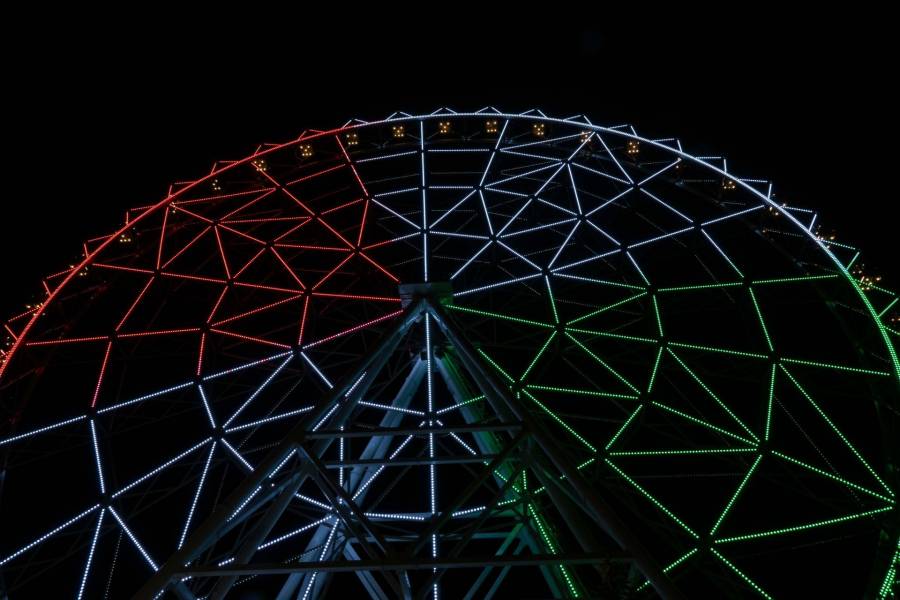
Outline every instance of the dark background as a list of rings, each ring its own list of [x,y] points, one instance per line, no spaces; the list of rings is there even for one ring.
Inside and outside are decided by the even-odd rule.
[[[896,138],[896,41],[885,14],[824,13],[790,21],[777,14],[665,15],[653,25],[648,13],[624,17],[581,12],[577,6],[556,20],[549,13],[495,14],[447,10],[410,19],[345,14],[339,19],[309,14],[259,20],[257,10],[237,15],[230,23],[98,14],[93,27],[80,22],[51,26],[42,20],[17,23],[19,36],[4,58],[5,142],[10,155],[3,164],[5,182],[0,219],[0,314],[9,315],[39,296],[41,277],[69,265],[78,255],[81,240],[111,231],[120,224],[126,208],[156,202],[172,181],[195,178],[207,172],[214,160],[245,157],[261,142],[287,141],[306,128],[330,128],[354,116],[375,120],[397,110],[429,112],[442,105],[470,111],[489,104],[510,112],[539,107],[552,116],[586,113],[598,124],[630,123],[649,136],[679,136],[689,151],[728,156],[730,170],[742,176],[774,179],[778,201],[819,209],[821,221],[844,241],[863,248],[865,265],[883,275],[888,287],[900,285],[896,265],[896,151],[889,146]]]

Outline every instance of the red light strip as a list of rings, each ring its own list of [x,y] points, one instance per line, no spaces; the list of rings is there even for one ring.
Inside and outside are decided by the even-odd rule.
[[[395,317],[405,312],[402,309],[355,326],[348,329],[313,342],[303,347],[304,350],[311,348],[335,339],[355,332],[375,324]]]
[[[258,238],[252,236],[237,229],[228,226],[223,224],[219,224],[219,227],[235,234],[243,237],[256,243],[265,246],[266,242]]]
[[[165,335],[175,335],[200,332],[202,330],[198,327],[193,327],[189,328],[181,328],[158,330],[145,331],[141,332],[121,333],[117,334],[117,338],[135,338]]]
[[[169,212],[168,210],[164,210],[163,213],[162,224],[160,232],[160,237],[157,251],[156,268],[159,269],[161,268],[162,253],[163,251],[165,235],[167,230],[167,220]]]
[[[238,287],[244,287],[265,290],[278,292],[292,294],[299,294],[304,291],[300,289],[285,288],[260,284],[237,281],[234,281],[234,285]]]
[[[289,181],[284,185],[291,185],[312,179],[316,177],[320,176],[338,169],[344,168],[345,164],[340,164],[333,167],[328,168],[309,175],[304,176],[294,180]]]
[[[172,209],[186,214],[209,225],[213,225],[214,221],[204,216],[183,207],[180,202],[177,206],[174,202],[171,205]]]
[[[213,327],[218,327],[227,323],[249,316],[260,313],[264,311],[300,298],[300,294],[268,304],[264,306],[258,307],[242,313],[225,318],[212,324]]]
[[[29,341],[24,344],[27,346],[44,346],[64,344],[89,342],[100,341],[102,340],[109,341],[109,336],[91,336],[87,337],[67,338],[55,340],[45,340]]]
[[[316,290],[319,286],[326,282],[331,276],[345,264],[353,257],[353,254],[348,254],[343,260],[330,271],[312,287],[312,290]]]
[[[381,271],[396,283],[399,283],[399,279],[387,270],[364,253],[360,252],[359,255],[369,262]]]
[[[300,278],[296,273],[275,248],[271,247],[270,249],[280,263],[281,263],[291,276],[298,284],[303,290],[306,287],[303,283]]]
[[[196,375],[199,377],[202,371],[202,367],[205,349],[206,334],[205,332],[201,334],[200,339],[198,357],[196,371]]]
[[[130,306],[122,318],[117,325],[115,329],[116,333],[120,330],[148,290],[155,278],[155,276],[151,276],[145,285]]]
[[[359,203],[363,201],[363,198],[360,198],[353,200],[326,210],[322,212],[322,215],[326,215],[343,209]]]
[[[307,295],[304,300],[302,315],[300,324],[300,328],[298,340],[298,345],[302,345],[303,338],[304,334],[304,330],[307,317],[308,307],[310,298],[311,297]]]
[[[248,267],[250,267],[253,262],[255,262],[258,257],[264,253],[266,248],[264,247],[259,249],[257,253],[252,257],[248,261],[240,270],[235,273],[234,278],[238,278]]]
[[[298,216],[296,217],[278,217],[256,218],[234,219],[222,220],[223,223],[232,224],[247,224],[264,223],[279,222],[303,220],[304,222],[308,222],[312,218],[307,216]]]
[[[227,292],[228,288],[226,285],[222,290],[209,315],[206,321],[207,324],[211,323],[212,319],[213,319]]]
[[[278,189],[280,189],[290,198],[302,208],[311,216],[315,216],[315,213],[305,204],[301,201],[292,193],[282,185],[270,175],[264,171],[259,171],[263,176],[270,180],[270,182],[277,186]]]
[[[297,244],[287,243],[276,243],[274,247],[283,248],[324,251],[341,252],[351,252],[351,249],[340,247],[334,247],[314,245]]]
[[[311,217],[306,217],[307,220],[302,222],[297,225],[292,227],[285,232],[281,234],[272,241],[276,242],[276,243],[293,233],[313,220]]]
[[[396,297],[375,296],[367,295],[346,294],[338,293],[313,292],[312,296],[358,300],[377,301],[398,303],[402,302],[402,298]]]
[[[276,191],[275,188],[264,188],[267,190],[264,193],[227,213],[219,221],[224,221],[230,219],[231,216],[242,212],[270,195]]]
[[[255,189],[232,193],[215,195],[186,200],[179,201],[179,205],[193,204],[212,201],[213,200],[222,200],[227,199],[263,192],[271,193],[275,189],[263,187]],[[150,207],[141,207],[145,209]]]
[[[95,408],[96,404],[105,374],[112,346],[112,341],[109,341],[107,345],[103,360],[101,366],[91,403],[91,408]]]
[[[221,239],[221,235],[219,231],[219,227],[213,227],[216,239],[217,244],[222,261],[226,276],[229,279],[231,279],[231,273],[230,269],[223,245]]]
[[[284,349],[291,349],[289,345],[264,339],[219,329],[214,328],[210,330],[212,332],[246,341],[272,346]]]
[[[172,262],[176,259],[191,247],[204,235],[211,229],[211,226],[207,226],[193,238],[183,247],[171,257],[163,264],[158,268],[164,269],[170,266]]]

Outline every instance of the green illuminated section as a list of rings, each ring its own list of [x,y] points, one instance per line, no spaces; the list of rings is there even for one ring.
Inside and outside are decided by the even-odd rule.
[[[549,416],[567,431],[593,453],[597,452],[596,448],[592,445],[556,414],[542,403],[532,394],[525,388],[522,392],[545,412]]]
[[[762,279],[753,281],[753,285],[781,284],[784,283],[792,283],[808,281],[834,279],[840,277],[840,274],[835,273],[833,274],[813,275],[803,276]]]
[[[515,379],[510,375],[498,364],[485,353],[483,349],[478,349],[479,354],[492,366],[503,376],[511,383],[515,383]]]
[[[610,332],[568,327],[568,326],[564,329],[569,332],[580,333],[601,337],[625,340],[651,344],[657,344],[658,340],[656,339],[630,335],[618,334]]]
[[[719,353],[745,357],[759,359],[767,359],[768,355],[757,353],[731,349],[714,347],[681,342],[671,341],[667,343],[669,346],[704,351],[714,353]]]
[[[664,336],[663,329],[657,298],[654,294],[651,298],[654,310],[655,318],[660,338]]]
[[[739,497],[744,488],[757,467],[762,458],[762,455],[758,455],[749,469],[713,526],[710,532],[710,535],[714,535]]]
[[[772,342],[764,319],[755,294],[751,286],[747,288],[763,332],[765,337],[768,348],[771,352],[774,350]]]
[[[841,365],[791,358],[781,358],[782,362],[829,369],[851,372],[870,375],[890,377],[891,374],[888,372]]]
[[[763,597],[771,600],[775,600],[769,594],[748,576],[740,570],[737,566],[732,563],[714,548],[710,548],[710,551],[726,565],[730,569],[734,572],[745,582]]]
[[[657,353],[651,373],[647,389],[647,394],[651,393],[653,388],[658,370],[662,356],[663,351],[663,347],[661,345],[658,349]]]
[[[559,553],[559,548],[550,535],[548,527],[540,515],[532,502],[526,501],[526,509],[536,525],[540,536],[549,552],[555,555]],[[581,596],[566,566],[561,564],[557,566],[561,573],[572,596],[577,598]],[[521,475],[522,482],[521,485],[521,492],[515,486],[517,493],[523,494],[526,498],[528,495],[528,485],[527,472],[522,470]]]
[[[622,305],[647,295],[646,290],[634,295],[595,310],[591,312],[571,320],[566,324],[571,325],[577,323],[595,316],[607,311],[618,307]]]
[[[698,548],[693,548],[663,568],[663,572],[667,574],[692,556],[698,552]],[[641,591],[645,589],[650,585],[650,581],[646,581],[638,587],[636,591]]]
[[[767,405],[765,426],[764,435],[764,440],[768,441],[770,436],[772,415],[773,410],[775,385],[777,369],[777,365],[773,363],[770,370],[770,381],[769,385]]]
[[[554,325],[537,321],[506,315],[499,313],[491,312],[453,304],[449,304],[444,307],[450,310],[482,316],[528,325],[544,328],[553,329]]]
[[[714,449],[679,449],[657,450],[633,451],[617,451],[609,452],[609,456],[662,456],[685,455],[712,455],[729,454],[752,453],[757,452],[758,448],[718,448]]]
[[[652,405],[672,413],[678,416],[694,423],[705,427],[727,436],[738,440],[748,445],[753,446],[756,442],[741,436],[688,414],[669,406],[656,401],[651,401]]]
[[[619,428],[609,441],[605,447],[605,450],[608,451],[636,417],[643,408],[643,404],[637,406],[631,414]]]
[[[892,506],[888,506],[863,512],[830,519],[818,521],[790,527],[776,529],[717,539],[714,543],[721,544],[752,540],[781,535],[828,526],[867,517],[894,509]]]
[[[663,512],[690,535],[695,539],[699,539],[699,535],[694,532],[686,523],[679,518],[635,481],[611,461],[608,458],[603,461],[610,466],[615,471],[636,490]]]
[[[898,584],[898,579],[900,579],[900,554],[900,538],[898,538],[896,551],[892,559],[878,592],[878,596],[879,600],[886,600],[891,592],[891,587],[895,588]]]
[[[529,389],[568,394],[602,397],[612,398],[629,399],[633,400],[638,398],[635,395],[621,394],[585,389],[579,389],[563,387],[539,385],[540,384],[527,384],[525,387]]]
[[[728,413],[730,417],[744,429],[754,440],[758,442],[758,438],[737,416],[720,398],[679,358],[671,349],[667,349],[668,351],[682,367],[707,393],[714,400]]]
[[[569,333],[567,330],[564,334],[582,349],[586,353],[592,358],[623,383],[637,394],[639,394],[640,390],[632,384],[622,375],[604,361],[597,355]]]
[[[833,474],[823,470],[792,457],[773,450],[772,454],[786,461],[804,468],[819,475],[843,484],[853,489],[873,496],[889,503],[893,503],[894,499],[876,492]]]
[[[782,364],[780,367],[791,380],[796,387],[815,409],[825,421],[870,473],[881,485],[888,493],[892,498],[896,495],[885,483],[846,437],[837,427],[801,385],[787,369]]]
[[[519,380],[523,380],[526,378],[557,334],[557,331],[554,330],[536,354],[528,366],[525,370]]]
[[[741,281],[736,282],[730,282],[707,284],[702,284],[667,287],[662,287],[657,290],[661,293],[691,291],[722,288],[743,286],[745,284]]]

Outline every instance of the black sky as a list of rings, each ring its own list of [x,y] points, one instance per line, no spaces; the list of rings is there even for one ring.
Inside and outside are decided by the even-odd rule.
[[[889,148],[896,135],[896,41],[886,15],[833,13],[786,20],[780,15],[668,15],[648,25],[649,13],[620,17],[572,10],[556,19],[526,12],[522,18],[473,12],[435,12],[412,19],[327,18],[310,14],[267,19],[240,15],[228,22],[98,15],[95,26],[22,22],[18,40],[4,57],[7,160],[3,163],[5,186],[0,221],[1,312],[8,314],[37,297],[41,277],[66,266],[78,255],[81,240],[110,231],[120,223],[126,208],[158,201],[171,181],[197,178],[217,159],[240,158],[264,141],[286,141],[306,128],[331,127],[351,117],[379,118],[397,109],[428,112],[444,104],[461,111],[491,104],[509,112],[538,107],[553,115],[587,114],[598,124],[630,123],[653,137],[679,136],[689,151],[728,156],[730,170],[744,176],[773,178],[780,201],[820,209],[823,222],[843,239],[864,249],[864,259],[897,288],[896,235],[896,151]]]

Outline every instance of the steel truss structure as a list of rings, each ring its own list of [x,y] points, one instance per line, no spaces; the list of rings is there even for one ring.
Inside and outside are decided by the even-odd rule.
[[[898,298],[860,269],[856,250],[820,232],[814,212],[776,202],[769,182],[737,177],[722,158],[690,156],[676,139],[642,138],[632,127],[598,127],[584,117],[551,118],[536,110],[516,115],[488,109],[358,121],[261,148],[245,159],[219,163],[202,179],[175,185],[161,202],[129,210],[121,230],[85,243],[83,260],[45,280],[46,297],[7,322],[0,377],[5,422],[0,430],[0,590],[11,597],[223,598],[259,594],[284,600],[355,594],[381,598],[591,597],[889,597],[896,572],[900,515],[897,510],[900,367],[895,348]]]

